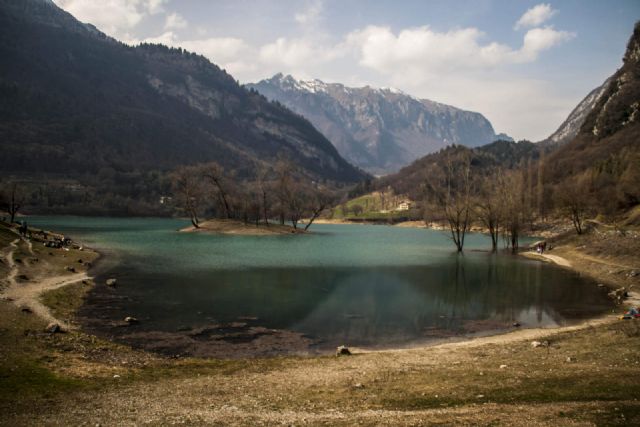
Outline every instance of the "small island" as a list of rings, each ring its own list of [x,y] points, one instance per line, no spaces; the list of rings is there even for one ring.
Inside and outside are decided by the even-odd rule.
[[[193,232],[238,235],[246,235],[261,236],[274,235],[297,234],[303,234],[308,233],[304,229],[286,225],[270,223],[266,224],[262,223],[245,223],[244,221],[233,219],[211,219],[199,223],[198,227],[190,226],[180,229],[180,232],[195,233]]]

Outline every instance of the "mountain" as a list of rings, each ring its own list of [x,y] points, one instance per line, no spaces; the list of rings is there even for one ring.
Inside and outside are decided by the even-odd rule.
[[[562,145],[572,140],[578,133],[586,118],[606,91],[610,83],[611,79],[607,79],[603,84],[590,92],[574,109],[556,131],[543,142],[550,145],[557,146]]]
[[[582,176],[588,181],[595,199],[610,212],[635,206],[640,202],[640,102],[640,22],[638,22],[630,39],[623,60],[623,65],[608,80],[606,87],[585,119],[574,139],[554,151],[548,158],[548,172],[545,180],[552,183],[561,183],[570,178]]]
[[[129,196],[144,197],[151,191],[146,186],[155,172],[163,173],[181,165],[215,160],[242,176],[253,174],[257,163],[272,164],[280,157],[287,157],[312,179],[342,185],[359,181],[367,176],[343,159],[329,141],[304,118],[254,92],[241,87],[230,75],[199,55],[159,45],[128,46],[108,37],[89,24],[83,24],[48,0],[0,0],[0,149],[0,173],[32,177],[48,182],[52,176],[74,179],[79,186],[117,186]]]
[[[282,104],[310,120],[333,144],[344,158],[372,174],[385,174],[394,172],[418,158],[452,144],[471,146],[480,146],[498,139],[490,122],[479,113],[466,111],[428,100],[421,100],[394,89],[377,89],[369,87],[352,88],[336,83],[326,83],[319,80],[304,81],[278,74],[270,78],[247,86]]]

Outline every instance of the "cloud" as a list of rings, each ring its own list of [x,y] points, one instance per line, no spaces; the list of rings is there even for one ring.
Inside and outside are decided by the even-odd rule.
[[[263,45],[259,50],[259,57],[262,62],[269,64],[297,68],[330,61],[337,58],[345,53],[340,46],[331,46],[322,44],[309,39],[301,38],[295,39],[279,38],[271,43]]]
[[[359,64],[385,74],[396,74],[410,76],[415,79],[423,80],[435,76],[451,73],[459,74],[465,71],[492,68],[503,65],[531,62],[537,59],[541,52],[572,38],[574,34],[563,31],[557,31],[550,27],[532,29],[525,34],[522,46],[518,49],[513,49],[507,45],[495,42],[482,43],[486,35],[475,28],[467,28],[438,33],[427,26],[405,29],[394,35],[389,27],[371,26],[364,29],[352,32],[347,37],[347,43],[355,49],[359,56]]]
[[[295,21],[303,25],[312,24],[316,22],[320,17],[322,13],[323,9],[323,5],[322,1],[312,1],[304,11],[296,13],[294,16]]]
[[[253,49],[242,39],[231,37],[221,37],[217,38],[211,38],[186,41],[182,41],[176,44],[190,51],[198,53],[205,56],[215,63],[226,67],[227,63],[236,62],[243,58],[249,59],[253,54]]]
[[[544,28],[535,28],[528,31],[525,35],[523,45],[519,52],[519,58],[520,62],[530,62],[535,60],[540,52],[550,49],[556,45],[574,38],[575,37],[575,33],[564,31],[558,31],[549,26]]]
[[[176,13],[172,13],[166,16],[164,28],[167,30],[177,29],[181,29],[186,28],[188,24],[185,18],[183,18],[180,14]]]
[[[514,29],[526,28],[539,26],[548,20],[557,13],[557,10],[552,9],[551,5],[542,3],[535,6],[527,10],[520,18],[515,25]]]
[[[163,6],[168,0],[103,0],[99,1],[93,0],[54,0],[58,5],[82,21],[92,23],[101,30],[112,36],[122,35],[140,23],[147,16],[164,12]]]

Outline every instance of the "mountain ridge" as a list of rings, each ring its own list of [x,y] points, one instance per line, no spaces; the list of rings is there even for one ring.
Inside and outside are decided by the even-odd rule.
[[[420,99],[393,88],[375,88],[368,86],[354,88],[338,83],[326,83],[318,79],[310,80],[298,80],[291,76],[279,73],[270,78],[245,86],[260,92],[269,99],[279,102],[296,112],[308,118],[335,146],[344,158],[373,174],[384,174],[396,171],[422,156],[451,144],[479,146],[499,138],[489,121],[479,113],[464,110],[448,105],[425,99]]]

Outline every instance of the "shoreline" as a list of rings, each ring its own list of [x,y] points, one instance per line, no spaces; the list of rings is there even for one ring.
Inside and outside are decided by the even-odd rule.
[[[64,276],[43,277],[21,293],[15,294],[15,287],[6,289],[0,292],[0,297],[14,301],[18,305],[27,306],[45,320],[58,323],[65,329],[81,330],[90,335],[132,346],[132,348],[172,357],[170,352],[159,350],[149,350],[155,345],[131,344],[135,342],[142,343],[148,339],[152,342],[158,339],[174,339],[182,342],[185,334],[151,330],[133,334],[133,340],[122,340],[89,326],[95,319],[84,316],[80,319],[79,314],[86,303],[76,309],[74,313],[74,319],[83,323],[79,326],[54,317],[51,312],[40,300],[45,293],[84,281],[89,281],[93,283],[87,292],[96,292],[95,276],[96,260],[100,263],[108,262],[105,256],[94,249],[87,248],[85,251],[95,254],[92,274],[79,273],[70,277]],[[447,337],[413,341],[404,346],[393,346],[386,348],[367,348],[351,347],[359,353],[368,353],[408,351],[423,348],[431,348],[443,346],[464,347],[495,343],[511,342],[527,339],[531,336],[548,335],[570,331],[580,330],[593,325],[607,323],[614,320],[615,316],[605,314],[600,316],[583,320],[576,324],[565,326],[543,327],[523,327],[513,330],[509,327],[497,330],[489,329],[468,335],[452,335]],[[330,350],[308,349],[297,348],[291,352],[256,355],[243,351],[241,356],[232,358],[289,357],[303,355],[307,357],[315,357],[331,354]],[[579,272],[570,262],[560,256],[520,251],[518,255],[543,262],[547,262]],[[273,330],[275,334],[283,337],[292,344],[298,340],[306,342],[303,335],[286,330],[278,331]],[[225,354],[224,348],[222,352],[195,351],[192,357],[209,357],[218,358]],[[217,324],[190,329],[194,331],[222,328],[225,326]],[[627,301],[636,303],[640,302],[639,294],[631,293]],[[256,329],[250,325],[248,334],[263,332]]]

